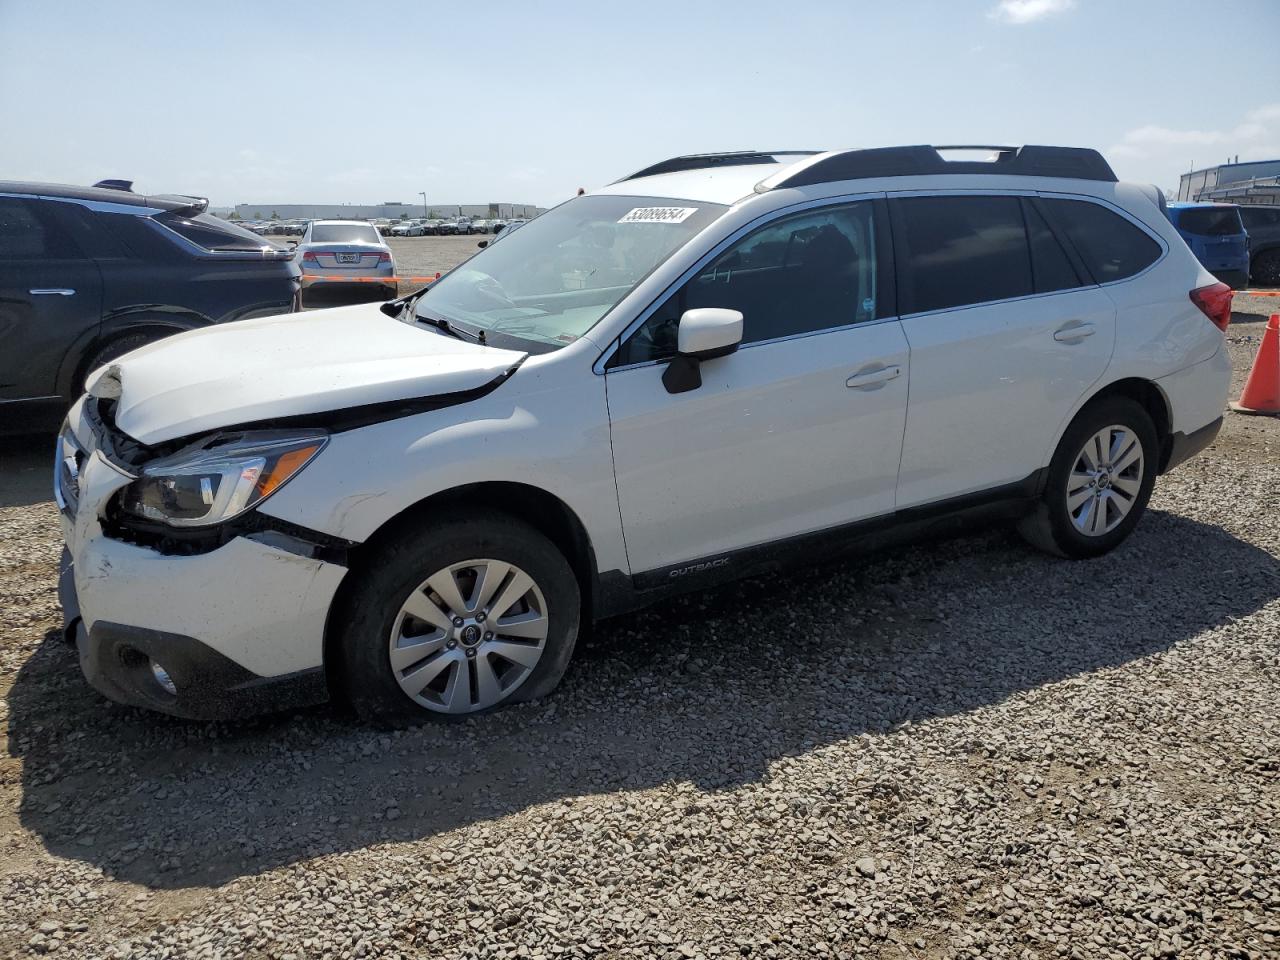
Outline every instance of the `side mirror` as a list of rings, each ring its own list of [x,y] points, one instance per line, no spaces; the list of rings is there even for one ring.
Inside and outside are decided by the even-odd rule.
[[[700,370],[700,362],[730,355],[737,350],[743,336],[743,314],[739,311],[720,308],[699,308],[686,311],[680,318],[677,335],[677,355],[668,366],[662,377],[664,386],[669,393],[681,393],[699,388],[702,382]]]
[[[489,240],[483,240],[478,242],[477,243],[477,247],[482,249],[486,248],[489,244]]]

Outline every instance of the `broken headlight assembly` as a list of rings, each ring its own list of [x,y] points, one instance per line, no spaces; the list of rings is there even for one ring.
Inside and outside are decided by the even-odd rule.
[[[328,441],[328,434],[313,432],[303,434],[274,431],[259,431],[214,435],[166,457],[152,461],[143,467],[138,478],[122,491],[119,504],[123,514],[176,527],[198,528],[217,525],[253,509],[297,474],[321,451]]]

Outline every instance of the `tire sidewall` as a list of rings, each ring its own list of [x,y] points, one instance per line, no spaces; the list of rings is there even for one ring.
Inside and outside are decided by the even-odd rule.
[[[1156,431],[1149,414],[1136,402],[1120,396],[1102,400],[1082,411],[1065,432],[1051,464],[1045,495],[1049,523],[1054,544],[1068,557],[1093,557],[1108,552],[1129,536],[1144,512],[1152,492],[1159,463],[1160,448]],[[1143,448],[1143,474],[1137,500],[1124,519],[1116,528],[1101,536],[1087,536],[1076,529],[1067,508],[1067,487],[1071,470],[1086,441],[1100,430],[1111,425],[1122,425],[1133,431]]]
[[[385,547],[367,570],[352,573],[361,578],[342,613],[341,650],[344,686],[350,703],[363,718],[388,726],[402,727],[431,720],[460,721],[514,704],[542,698],[553,690],[566,670],[578,636],[581,613],[580,590],[571,568],[557,548],[539,532],[515,518],[495,513],[433,524]],[[514,563],[534,579],[548,606],[549,631],[542,656],[529,677],[508,697],[487,709],[461,714],[450,714],[429,710],[411,699],[399,686],[389,662],[390,633],[405,599],[428,577],[448,565],[482,557]]]

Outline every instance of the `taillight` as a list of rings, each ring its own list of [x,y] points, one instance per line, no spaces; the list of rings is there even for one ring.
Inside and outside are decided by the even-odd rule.
[[[1226,333],[1231,320],[1231,306],[1233,291],[1229,285],[1220,282],[1192,290],[1189,295],[1192,301],[1214,325]]]
[[[390,262],[391,258],[391,254],[388,252],[381,252],[378,256],[378,262]]]
[[[312,251],[305,251],[302,258],[304,262],[318,263],[318,257],[316,253]]]

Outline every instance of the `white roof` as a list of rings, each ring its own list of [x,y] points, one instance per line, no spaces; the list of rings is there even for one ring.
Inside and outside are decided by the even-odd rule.
[[[753,193],[756,184],[793,164],[766,163],[719,166],[625,180],[592,191],[593,194],[654,197],[699,201],[729,205]]]

